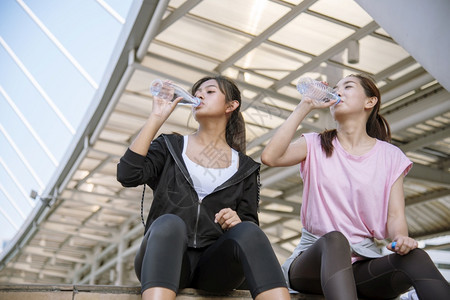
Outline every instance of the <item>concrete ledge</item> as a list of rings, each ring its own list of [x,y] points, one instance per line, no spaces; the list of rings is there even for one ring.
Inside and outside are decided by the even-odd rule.
[[[115,286],[93,285],[44,285],[22,284],[8,284],[4,285],[0,284],[0,300],[20,300],[24,299],[35,300],[123,300],[140,300],[140,286]],[[209,300],[219,300],[226,299],[243,300],[252,299],[249,291],[241,290],[232,291],[227,293],[216,294],[194,289],[182,289],[177,296],[178,300],[200,299]],[[291,299],[302,300],[323,300],[324,296],[296,294],[291,296]]]

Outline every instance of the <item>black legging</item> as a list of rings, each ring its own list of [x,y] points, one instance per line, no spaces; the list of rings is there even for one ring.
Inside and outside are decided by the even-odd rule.
[[[420,300],[445,300],[450,298],[450,286],[431,260],[426,252],[421,249],[414,249],[406,255],[391,254],[383,257],[359,261],[351,265],[351,253],[348,241],[341,232],[330,232],[321,237],[309,248],[298,256],[292,263],[289,270],[289,279],[291,288],[297,291],[324,295],[327,300],[338,299],[357,299],[357,296],[368,299],[391,299],[399,296],[413,285]]]
[[[151,287],[163,287],[173,290],[176,294],[179,288],[191,287],[213,292],[229,291],[241,286],[245,281],[253,297],[255,297],[260,293],[278,287],[286,287],[279,263],[266,236],[256,224],[249,222],[243,222],[226,231],[221,237],[210,246],[201,249],[187,248],[187,240],[186,227],[184,221],[176,215],[167,214],[160,217],[153,222],[145,236],[135,259],[135,270],[142,286],[142,292]]]

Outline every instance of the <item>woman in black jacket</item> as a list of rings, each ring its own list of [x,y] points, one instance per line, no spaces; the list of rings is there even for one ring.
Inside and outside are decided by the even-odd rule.
[[[269,241],[258,225],[257,209],[259,198],[259,165],[245,154],[245,125],[240,111],[241,99],[240,91],[230,79],[222,76],[201,78],[192,88],[193,95],[201,99],[201,104],[192,110],[199,127],[195,133],[187,136],[171,135],[162,135],[154,140],[156,134],[181,99],[170,102],[158,97],[154,98],[152,111],[147,121],[118,164],[117,178],[125,187],[133,187],[142,184],[148,184],[153,190],[153,201],[146,225],[144,238],[135,260],[135,269],[142,286],[142,299],[175,299],[178,289],[188,287],[214,292],[229,291],[242,286],[245,281],[253,297],[257,299],[290,299],[280,267]]]

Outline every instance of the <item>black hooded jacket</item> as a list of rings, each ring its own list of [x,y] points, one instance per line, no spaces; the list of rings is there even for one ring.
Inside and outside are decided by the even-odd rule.
[[[230,208],[236,211],[242,221],[249,221],[259,224],[257,212],[259,200],[259,164],[249,157],[239,152],[239,165],[238,170],[234,175],[208,195],[200,202],[182,156],[183,142],[183,135],[163,135],[153,141],[146,156],[142,156],[128,149],[117,166],[117,180],[125,187],[134,187],[145,183],[153,189],[153,200],[146,224],[145,233],[156,218],[164,214],[175,214],[183,219],[187,227],[189,247],[203,247],[211,244],[223,234],[220,225],[214,222],[215,214],[224,208]]]

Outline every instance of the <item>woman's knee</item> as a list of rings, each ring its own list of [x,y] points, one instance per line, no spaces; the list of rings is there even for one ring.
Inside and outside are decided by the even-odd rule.
[[[230,235],[230,239],[231,238],[235,240],[241,240],[246,242],[253,241],[251,240],[256,241],[263,239],[263,240],[267,239],[267,238],[264,233],[259,226],[252,222],[241,222],[229,230]]]
[[[187,231],[186,226],[183,220],[179,217],[175,215],[171,214],[166,214],[157,218],[151,225],[147,233],[146,234],[146,238],[157,239],[157,240],[166,239],[178,239],[182,240],[187,239]]]
[[[396,268],[406,270],[413,268],[419,270],[424,270],[428,267],[434,268],[434,263],[426,252],[423,249],[418,248],[411,250],[407,255],[402,255],[394,254],[390,255],[390,261]]]
[[[187,230],[184,221],[178,216],[171,214],[167,214],[159,217],[153,222],[143,238],[140,249],[136,253],[134,265],[136,274],[139,280],[141,280],[141,276],[142,264],[144,260],[144,256],[149,252],[152,253],[167,252],[169,248],[172,250],[177,249],[180,251],[184,251],[187,245]]]
[[[422,249],[418,248],[412,250],[405,256],[407,256],[411,259],[420,261],[427,260],[431,260],[427,252]]]
[[[320,238],[319,241],[326,244],[327,248],[336,249],[350,249],[350,245],[348,240],[347,239],[341,232],[337,231],[333,231],[328,233],[327,233]]]

